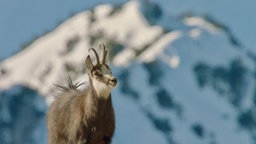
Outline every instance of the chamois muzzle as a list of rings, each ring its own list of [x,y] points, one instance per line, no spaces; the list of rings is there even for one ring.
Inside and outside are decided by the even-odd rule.
[[[109,80],[109,84],[113,86],[116,86],[117,84],[117,78],[113,77],[110,79]]]

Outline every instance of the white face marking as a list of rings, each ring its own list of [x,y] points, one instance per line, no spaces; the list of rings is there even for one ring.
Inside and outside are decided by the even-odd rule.
[[[112,86],[107,83],[105,83],[102,81],[100,81],[95,78],[93,78],[93,85],[97,93],[97,95],[105,99],[106,99],[109,97],[111,90],[116,86]],[[103,76],[104,77],[108,79],[111,79],[113,77],[112,74],[111,70],[106,67],[107,66],[102,66],[100,69],[100,71]]]
[[[104,83],[95,79],[93,79],[93,85],[96,91],[98,96],[103,97],[105,99],[107,99],[109,97],[111,89],[112,89],[111,87]]]

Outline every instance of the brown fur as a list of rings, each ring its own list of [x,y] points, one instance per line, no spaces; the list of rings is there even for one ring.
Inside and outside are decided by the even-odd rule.
[[[64,91],[56,98],[55,102],[51,105],[47,114],[48,140],[48,144],[107,144],[111,143],[111,139],[114,133],[115,126],[115,122],[114,113],[112,105],[111,94],[106,98],[102,98],[98,96],[92,83],[93,76],[89,74],[90,79],[89,80],[90,82],[88,87],[86,90],[82,91],[77,90],[78,84],[73,84],[71,79],[67,88],[60,86]],[[89,70],[93,70],[88,65]]]

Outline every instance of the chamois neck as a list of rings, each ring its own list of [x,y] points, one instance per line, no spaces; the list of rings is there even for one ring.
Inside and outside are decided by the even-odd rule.
[[[94,88],[90,83],[85,92],[85,98],[83,102],[85,103],[84,105],[85,107],[83,108],[86,114],[85,119],[95,119],[99,113],[99,112],[104,111],[104,109],[112,104],[110,95],[107,99],[106,99],[99,97],[94,89]]]

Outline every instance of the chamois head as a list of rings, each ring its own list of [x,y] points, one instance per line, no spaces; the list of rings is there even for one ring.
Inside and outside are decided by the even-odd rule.
[[[89,76],[90,81],[98,96],[101,97],[106,98],[109,96],[111,89],[113,89],[117,84],[117,80],[114,75],[113,77],[110,67],[107,64],[107,55],[108,51],[105,49],[105,45],[101,43],[100,47],[103,48],[103,57],[101,61],[100,60],[98,54],[94,48],[90,48],[89,51],[93,51],[95,55],[96,59],[96,63],[94,66],[91,59],[89,55],[87,56],[86,61],[86,66],[87,72]]]

